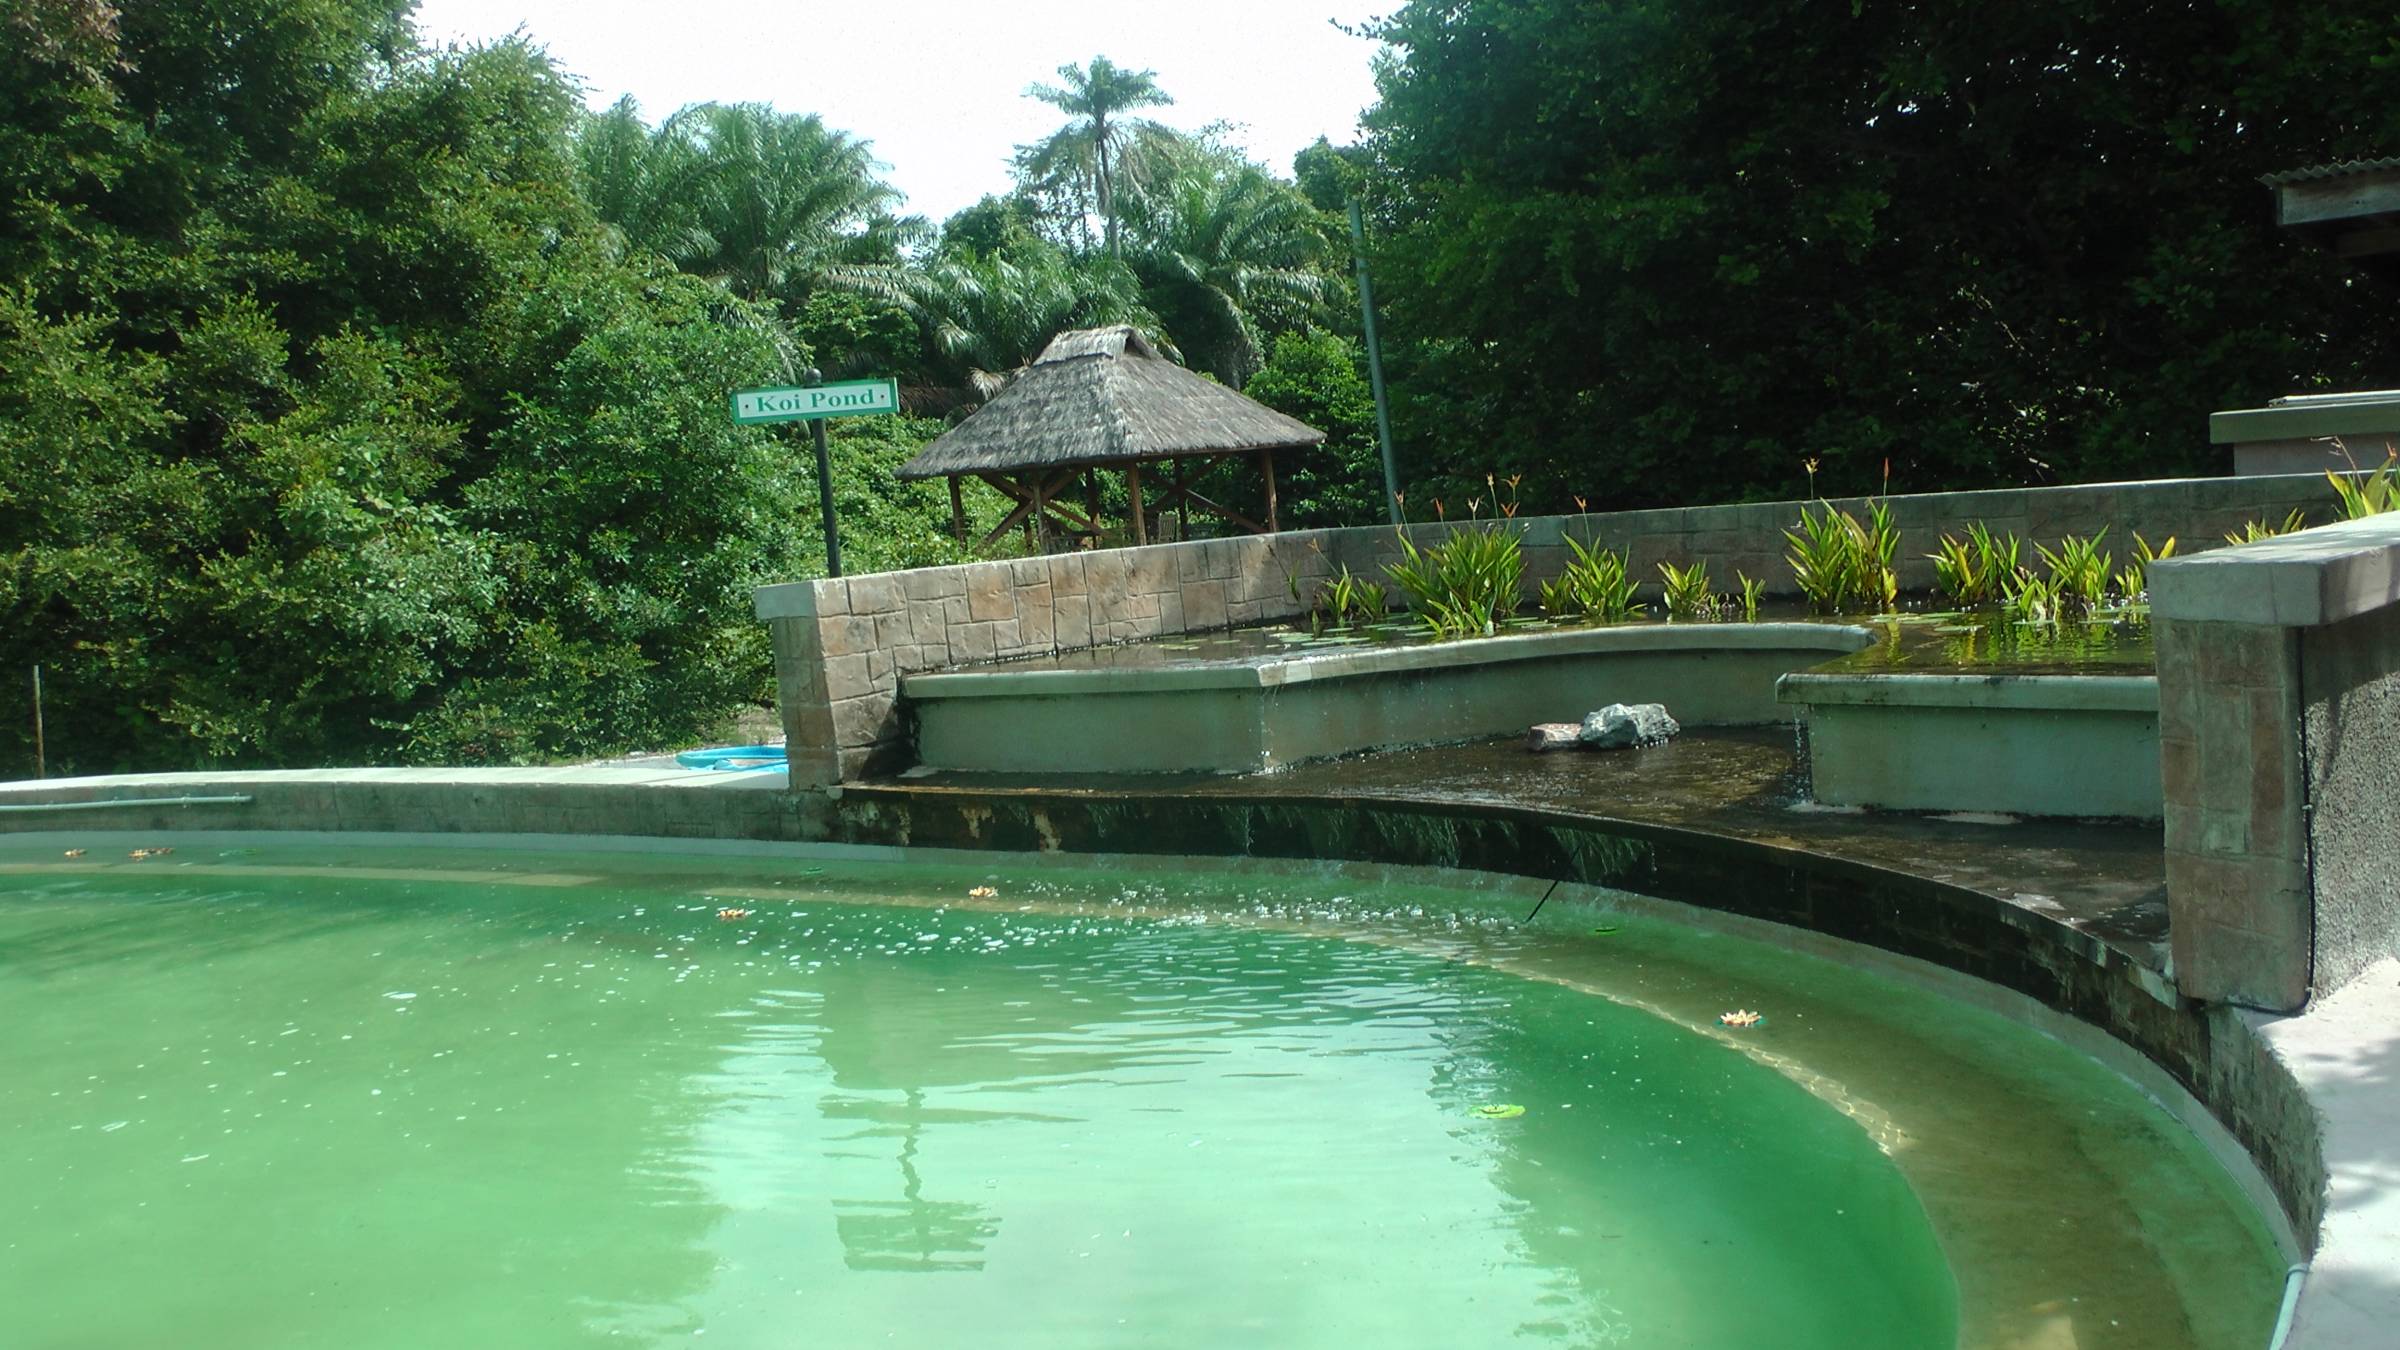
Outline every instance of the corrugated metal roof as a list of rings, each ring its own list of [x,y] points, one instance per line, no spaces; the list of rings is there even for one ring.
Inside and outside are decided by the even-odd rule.
[[[2319,181],[2362,174],[2400,170],[2400,157],[2340,161],[2323,165],[2278,172],[2262,176],[2258,181],[2267,186],[2276,187],[2297,183]]]

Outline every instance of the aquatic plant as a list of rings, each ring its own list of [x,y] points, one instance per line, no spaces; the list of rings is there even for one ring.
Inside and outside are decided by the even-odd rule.
[[[1965,541],[1944,534],[1937,552],[1927,555],[1934,564],[1937,589],[1959,608],[1975,608],[1999,602],[2008,582],[2019,569],[2020,542],[2014,535],[1996,536],[1982,521],[1970,524]]]
[[[1555,618],[1579,616],[1605,622],[1621,621],[1639,615],[1644,607],[1635,602],[1636,583],[1630,578],[1628,555],[1597,547],[1587,547],[1570,536],[1564,539],[1571,558],[1557,579],[1540,584],[1539,601],[1542,612]]]
[[[2090,537],[2066,536],[2055,552],[2036,543],[2036,551],[2048,571],[2047,579],[2058,617],[2065,621],[2087,618],[2105,603],[2112,576],[2113,557],[2099,548],[2106,534],[2105,528]]]
[[[1520,601],[1524,564],[1519,527],[1462,525],[1440,542],[1419,548],[1402,529],[1397,531],[1404,557],[1384,569],[1409,599],[1409,609],[1438,636],[1471,636],[1492,633],[1498,620],[1512,614]]]
[[[1712,621],[1723,617],[1727,607],[1726,602],[1714,593],[1705,560],[1680,569],[1671,564],[1662,562],[1657,566],[1663,581],[1664,602],[1670,621]]]
[[[2387,460],[2371,472],[2359,470],[2354,459],[2350,476],[2329,469],[2326,475],[2342,505],[2344,520],[2355,520],[2400,509],[2400,451],[2400,447],[2387,447]],[[2335,444],[2348,456],[2348,449],[2337,440]]]
[[[2306,515],[2302,509],[2293,508],[2279,525],[2272,525],[2261,519],[2252,519],[2238,529],[2227,533],[2224,537],[2229,544],[2242,545],[2295,532],[2306,528]]]
[[[1792,549],[1786,556],[1800,590],[1814,611],[1829,614],[1847,613],[1859,608],[1888,609],[1897,597],[1897,576],[1892,566],[1899,536],[1885,501],[1869,501],[1865,522],[1826,503],[1816,514],[1803,507],[1797,530],[1784,531]]]
[[[1743,622],[1757,622],[1760,602],[1763,594],[1763,581],[1749,578],[1737,568],[1736,577],[1739,590],[1738,601]]]
[[[2176,536],[2169,536],[2162,545],[2153,548],[2137,531],[2134,535],[2136,555],[2116,576],[2116,590],[2121,601],[2130,607],[2146,603],[2148,566],[2152,562],[2175,555],[2178,542]]]
[[[1319,581],[1310,610],[1311,629],[1323,624],[1339,627],[1380,621],[1388,615],[1389,601],[1383,586],[1372,579],[1352,573],[1345,562],[1333,576]]]

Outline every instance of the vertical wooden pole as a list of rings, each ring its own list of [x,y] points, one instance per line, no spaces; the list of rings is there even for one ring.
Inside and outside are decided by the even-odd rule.
[[[948,479],[949,495],[954,536],[962,543],[967,541],[967,524],[964,511],[960,477],[952,474]]]
[[[1038,471],[1026,479],[1032,496],[1033,508],[1031,515],[1037,552],[1045,555],[1050,552],[1050,526],[1046,501],[1044,475]]]
[[[1127,485],[1130,507],[1132,540],[1135,546],[1144,546],[1148,543],[1141,480],[1141,471],[1138,463],[1128,465],[1126,469]]]
[[[43,695],[40,665],[36,664],[32,669],[33,713],[34,744],[36,760],[37,778],[46,778],[46,748],[43,709]]]
[[[1263,449],[1259,454],[1259,461],[1264,480],[1267,530],[1271,533],[1279,531],[1278,498],[1272,451]]]
[[[1087,467],[1084,474],[1086,514],[1090,530],[1090,548],[1100,548],[1100,492],[1096,469]]]

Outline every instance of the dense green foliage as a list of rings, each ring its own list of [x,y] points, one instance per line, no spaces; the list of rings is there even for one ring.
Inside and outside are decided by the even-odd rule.
[[[1152,76],[1095,59],[1030,92],[1066,115],[1057,133],[1019,151],[1015,185],[934,227],[902,216],[866,141],[806,113],[701,103],[648,125],[630,103],[585,114],[572,81],[521,40],[456,52],[420,48],[404,0],[222,0],[116,8],[100,0],[0,0],[0,688],[44,668],[52,770],[579,756],[706,735],[769,683],[751,588],[823,567],[806,437],[728,423],[725,391],[800,376],[896,375],[911,415],[834,425],[835,488],[851,571],[956,560],[944,484],[900,484],[893,470],[1072,326],[1135,322],[1175,358],[1328,432],[1325,450],[1278,461],[1287,525],[1369,524],[1385,516],[1343,216],[1353,195],[1369,207],[1405,482],[1418,514],[1475,514],[1504,477],[1530,512],[1797,495],[1953,487],[2211,470],[2200,414],[2329,383],[2400,382],[2389,302],[2267,223],[2259,173],[2400,148],[2400,111],[2376,78],[2400,67],[2400,32],[2355,6],[2294,11],[2258,0],[1884,6],[1717,0],[1413,0],[1383,23],[1382,97],[1360,145],[1304,149],[1287,183],[1223,144],[1139,119],[1169,99]],[[1794,541],[1863,604],[1888,592],[1875,531],[1824,512]],[[1624,570],[1597,557],[1545,602],[1579,610],[1630,604]],[[28,719],[0,715],[0,774],[31,767]],[[1228,470],[1203,489],[1245,512],[1262,509],[1256,477]],[[970,484],[970,522],[988,526],[1004,503]]]
[[[1844,5],[1786,0],[1416,0],[1381,28],[1392,47],[1364,156],[1387,242],[1378,261],[1410,476],[1520,470],[1545,506],[1579,492],[1608,507],[1796,495],[1804,456],[1823,456],[1829,491],[1871,490],[1888,455],[1895,482],[1918,489],[2217,471],[2200,428],[2205,412],[2319,385],[2400,377],[2389,300],[2271,226],[2261,173],[2400,149],[2400,106],[2385,90],[2400,61],[2400,30],[2375,6],[2288,7],[2261,0],[2101,0],[2097,3]]]
[[[768,669],[749,591],[817,564],[808,476],[792,437],[729,425],[724,391],[777,378],[793,351],[772,316],[723,288],[779,300],[781,285],[717,233],[691,278],[617,242],[578,193],[568,133],[576,114],[570,83],[524,44],[431,53],[413,47],[400,4],[357,0],[231,0],[127,9],[63,1],[9,6],[0,57],[0,612],[0,669],[17,692],[43,667],[51,770],[545,757],[666,743],[703,733],[765,692]],[[843,483],[861,557],[898,563],[944,556],[927,494],[890,483],[891,437],[926,431],[894,422]],[[0,769],[30,770],[30,721],[19,693],[0,727]]]

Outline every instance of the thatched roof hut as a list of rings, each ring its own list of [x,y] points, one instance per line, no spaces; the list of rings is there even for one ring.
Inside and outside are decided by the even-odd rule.
[[[1133,327],[1122,326],[1062,332],[1004,391],[897,470],[902,479],[950,478],[958,517],[958,481],[966,475],[983,479],[1020,504],[983,542],[1029,520],[1044,529],[1052,516],[1077,532],[1096,532],[1096,470],[1121,467],[1127,475],[1135,543],[1146,542],[1143,467],[1160,464],[1165,493],[1158,506],[1195,506],[1255,532],[1277,530],[1273,454],[1321,444],[1324,433],[1165,360]],[[1266,477],[1266,521],[1263,526],[1193,492],[1190,485],[1213,463],[1228,457],[1253,458]],[[1080,512],[1060,499],[1079,477],[1086,482],[1086,506]]]

